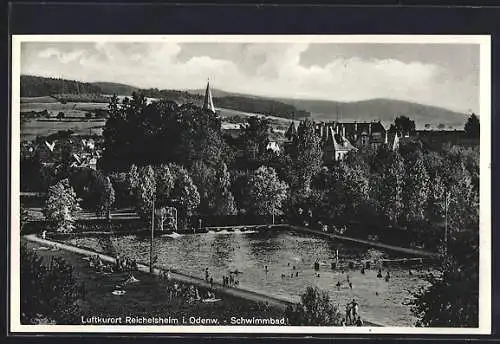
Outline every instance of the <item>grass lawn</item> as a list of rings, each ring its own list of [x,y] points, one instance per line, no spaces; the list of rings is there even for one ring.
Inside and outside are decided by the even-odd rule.
[[[190,304],[180,297],[170,299],[167,289],[167,282],[162,280],[158,277],[145,273],[135,272],[134,275],[140,282],[124,286],[126,294],[119,296],[111,294],[117,284],[120,284],[128,278],[128,272],[118,272],[109,274],[99,273],[90,267],[84,257],[64,250],[52,251],[48,250],[44,251],[36,250],[37,255],[44,257],[44,261],[48,262],[51,256],[64,258],[74,267],[73,273],[78,283],[85,283],[85,293],[79,301],[82,317],[98,316],[103,317],[124,317],[128,316],[135,317],[170,317],[179,319],[179,325],[181,325],[183,316],[186,321],[185,325],[200,325],[189,323],[189,317],[196,317],[218,319],[220,325],[230,325],[230,317],[259,318],[283,318],[283,313],[280,309],[269,308],[264,305],[225,295],[215,295],[222,300],[212,303],[195,302]],[[30,250],[39,248],[39,245],[31,242],[25,242]],[[200,287],[199,291],[202,298],[207,292]]]

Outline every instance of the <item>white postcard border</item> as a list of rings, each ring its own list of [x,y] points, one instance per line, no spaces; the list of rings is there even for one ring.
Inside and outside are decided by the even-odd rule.
[[[11,214],[10,263],[9,267],[10,279],[10,332],[41,333],[94,333],[226,333],[230,334],[245,333],[278,334],[340,334],[344,333],[367,334],[458,334],[466,335],[477,334],[491,334],[491,151],[491,35],[486,35],[13,35],[11,55],[12,66],[11,123]],[[480,275],[479,298],[479,328],[428,328],[406,327],[317,327],[295,326],[133,326],[59,325],[20,325],[20,282],[19,278],[20,218],[20,180],[19,176],[20,152],[20,117],[13,114],[20,114],[20,81],[21,47],[22,42],[190,42],[239,43],[243,42],[276,43],[368,43],[447,44],[480,44],[480,116],[481,120],[480,139]]]

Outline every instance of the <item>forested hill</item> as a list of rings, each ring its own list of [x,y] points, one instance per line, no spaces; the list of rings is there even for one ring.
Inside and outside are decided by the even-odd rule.
[[[130,95],[134,92],[138,92],[139,88],[130,85],[118,83],[108,82],[93,82],[92,85],[99,87],[102,93],[108,95],[114,95],[112,94],[121,95]]]
[[[34,97],[49,96],[57,94],[97,94],[130,96],[134,92],[138,92],[149,98],[159,98],[171,100],[180,103],[192,103],[201,105],[203,101],[203,94],[186,91],[150,89],[140,89],[129,85],[117,83],[105,82],[84,83],[73,80],[68,80],[22,75],[21,78],[21,97]],[[272,99],[233,94],[217,90],[213,90],[214,102],[216,107],[230,109],[245,112],[256,113],[287,118],[294,118],[298,119],[311,116],[309,112],[304,110],[298,109],[292,105]],[[70,101],[79,101],[73,99]]]
[[[463,128],[468,115],[452,111],[439,107],[392,99],[377,99],[349,102],[339,102],[328,100],[315,100],[266,97],[234,93],[212,88],[212,93],[216,107],[230,109],[245,112],[265,114],[281,117],[299,119],[311,116],[314,120],[330,121],[338,119],[342,121],[356,121],[379,120],[385,123],[392,123],[396,116],[406,116],[414,120],[418,129],[429,128]],[[141,89],[125,84],[106,82],[85,83],[72,80],[65,80],[32,76],[21,76],[21,97],[28,97],[48,96],[62,93],[64,83],[64,93],[68,94],[85,93],[129,96],[134,92],[140,92],[149,98],[165,98],[180,103],[192,103],[202,105],[205,89],[197,89],[182,91],[177,90]]]
[[[293,105],[272,99],[266,98],[232,94],[227,92],[221,91],[214,89],[212,93],[214,97],[214,102],[216,107],[241,111],[245,112],[262,114],[275,116],[279,117],[300,119],[311,116],[310,112],[304,110],[298,109]],[[200,105],[203,103],[204,94],[190,91],[165,90],[151,89],[145,89],[139,91],[147,97],[154,98],[162,98],[172,100],[181,103],[185,103],[189,102]]]
[[[55,78],[38,77],[38,76],[21,75],[20,82],[20,93],[21,97],[34,97],[49,96],[57,94],[102,94],[101,88],[91,83]]]

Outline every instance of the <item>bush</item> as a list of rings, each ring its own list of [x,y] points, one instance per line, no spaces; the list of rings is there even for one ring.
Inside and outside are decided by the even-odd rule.
[[[43,264],[43,258],[39,257],[24,245],[21,248],[21,260],[20,264],[21,272],[21,278],[20,282],[21,286],[21,323],[26,325],[37,324],[43,322],[54,322],[57,324],[72,324],[77,323],[79,312],[79,307],[76,302],[80,296],[81,290],[78,286],[73,276],[73,268],[63,258],[51,258],[50,264]]]
[[[289,325],[298,326],[341,326],[342,322],[342,316],[337,307],[332,302],[327,292],[321,291],[317,288],[307,287],[306,291],[301,297],[301,303],[297,304],[293,307],[288,307],[285,312],[285,317],[288,318]]]

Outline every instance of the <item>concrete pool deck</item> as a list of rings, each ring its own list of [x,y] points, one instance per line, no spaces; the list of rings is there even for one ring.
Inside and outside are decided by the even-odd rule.
[[[287,306],[295,304],[292,301],[278,298],[243,289],[232,287],[228,288],[219,283],[214,282],[213,287],[217,293],[228,295],[250,301],[267,304],[272,307],[284,310]],[[116,259],[110,256],[87,249],[65,244],[55,241],[43,239],[34,234],[23,236],[25,240],[42,245],[52,247],[56,247],[60,249],[80,255],[86,256],[99,255],[103,261],[110,263],[115,263]],[[184,283],[189,283],[199,287],[210,288],[210,284],[203,279],[176,271],[170,271],[172,279]],[[363,317],[366,325],[374,327],[380,327],[387,326]],[[149,266],[145,264],[138,264],[139,271],[146,273],[150,272]],[[157,268],[153,268],[153,275],[159,275],[166,269]]]

